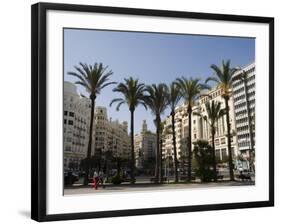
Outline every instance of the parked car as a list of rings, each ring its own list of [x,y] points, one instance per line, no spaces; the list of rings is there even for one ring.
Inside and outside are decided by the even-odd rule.
[[[64,184],[67,185],[73,185],[75,182],[79,180],[79,175],[71,171],[67,171],[69,172],[64,172]]]

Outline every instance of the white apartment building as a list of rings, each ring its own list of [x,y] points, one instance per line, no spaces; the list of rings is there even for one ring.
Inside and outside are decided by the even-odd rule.
[[[89,134],[90,114],[91,103],[89,99],[82,97],[78,94],[77,89],[75,85],[69,82],[64,82],[64,94],[63,98],[64,114],[63,135],[64,161],[64,169],[73,169],[75,170],[79,168],[80,161],[86,157],[89,138]]]
[[[64,111],[63,138],[64,160],[64,169],[68,169],[77,170],[82,159],[86,158],[88,146],[90,122],[91,102],[88,98],[83,97],[77,92],[77,88],[75,84],[68,82],[64,82]],[[95,113],[92,137],[92,151],[91,153],[93,156],[96,150],[100,150],[103,152],[111,150],[115,157],[129,158],[130,154],[130,139],[128,133],[128,126],[127,122],[123,122],[108,120],[106,108],[97,106],[95,109]]]
[[[135,158],[136,164],[136,168],[140,169],[143,168],[144,162],[144,161],[148,161],[150,159],[155,158],[156,148],[156,134],[151,132],[147,130],[147,125],[146,120],[143,120],[142,128],[141,133],[135,135],[134,140]]]
[[[234,75],[233,88],[234,110],[235,115],[237,132],[238,146],[239,150],[241,154],[247,157],[250,149],[255,149],[255,128],[254,124],[255,118],[255,63],[252,63],[241,69],[243,70],[238,72]],[[246,71],[246,78],[244,82],[241,78],[242,71]],[[250,134],[252,131],[252,140],[251,142]]]

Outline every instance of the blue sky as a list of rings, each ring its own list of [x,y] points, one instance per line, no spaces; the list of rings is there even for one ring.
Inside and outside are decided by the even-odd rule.
[[[255,60],[255,39],[251,38],[224,37],[214,36],[167,34],[132,32],[105,31],[97,30],[64,29],[64,80],[72,82],[76,81],[75,77],[67,75],[67,72],[74,71],[74,66],[81,62],[91,64],[97,62],[101,62],[109,67],[114,73],[111,77],[112,81],[121,82],[126,78],[130,76],[137,78],[143,83],[148,84],[163,82],[169,83],[181,76],[199,78],[204,82],[207,76],[212,75],[211,64],[215,64],[220,65],[222,60],[230,59],[232,67],[247,65]],[[109,108],[109,104],[113,98],[121,96],[117,93],[112,93],[113,86],[109,86],[102,90],[101,94],[97,97],[96,106],[107,106],[108,114],[113,120],[126,121],[130,124],[130,116],[128,108],[125,104],[117,112],[114,105]],[[141,130],[142,119],[146,119],[150,130],[154,131],[153,116],[149,110],[146,111],[143,107],[139,106],[136,110],[135,115],[135,134]],[[83,88],[79,87],[79,92],[87,95]],[[169,113],[169,108],[162,117],[165,118]]]

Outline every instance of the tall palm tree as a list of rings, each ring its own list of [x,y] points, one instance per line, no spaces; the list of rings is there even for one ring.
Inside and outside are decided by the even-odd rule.
[[[131,77],[128,79],[124,79],[125,83],[119,83],[117,87],[113,89],[114,92],[118,92],[122,94],[124,96],[121,98],[116,98],[111,101],[110,106],[114,103],[118,103],[116,107],[117,111],[123,103],[128,105],[131,116],[130,130],[131,138],[131,159],[130,164],[131,170],[130,175],[131,179],[131,183],[135,183],[135,178],[134,174],[135,170],[135,162],[134,141],[134,112],[136,108],[139,105],[143,105],[146,109],[147,107],[145,103],[146,95],[145,97],[146,86],[137,79]]]
[[[148,105],[152,112],[155,116],[155,120],[154,120],[156,127],[157,144],[156,153],[155,177],[155,181],[159,183],[159,174],[160,172],[160,177],[162,177],[162,151],[160,146],[161,130],[161,114],[163,114],[168,104],[168,88],[166,84],[161,83],[157,85],[155,84],[148,86],[147,85],[147,89],[148,95],[146,100],[146,104]],[[162,181],[162,178],[160,178],[160,181]]]
[[[172,129],[173,145],[174,161],[174,165],[175,181],[177,184],[178,180],[178,164],[176,146],[176,142],[175,123],[175,109],[179,101],[181,100],[182,96],[180,92],[180,90],[175,82],[174,82],[170,84],[168,91],[168,101],[171,111],[170,113],[172,121]]]
[[[68,72],[68,75],[74,76],[79,80],[74,83],[81,86],[85,88],[85,90],[89,93],[89,97],[91,101],[91,109],[90,122],[89,139],[87,153],[87,160],[90,161],[92,151],[92,139],[93,123],[95,107],[95,103],[96,97],[100,94],[102,89],[112,84],[115,84],[115,82],[109,82],[109,78],[113,73],[111,70],[107,72],[108,66],[103,66],[103,64],[101,63],[94,63],[94,65],[89,65],[85,63],[84,63],[79,62],[79,66],[74,66],[75,70],[76,71],[70,72]],[[86,168],[85,172],[84,185],[88,185],[89,165]]]
[[[214,179],[216,182],[217,180],[216,159],[215,150],[215,142],[216,126],[219,119],[224,116],[225,112],[225,110],[221,109],[221,103],[219,102],[211,101],[211,104],[209,100],[205,105],[207,114],[207,116],[202,116],[202,114],[198,113],[195,112],[194,114],[202,117],[209,125],[211,130],[212,145],[213,153],[212,151],[213,161]]]
[[[192,150],[192,126],[191,128],[192,122],[192,108],[195,104],[195,102],[198,98],[201,91],[209,88],[208,86],[201,83],[200,84],[200,79],[194,79],[192,78],[188,79],[184,77],[181,77],[176,80],[178,87],[180,88],[180,92],[187,105],[188,123],[188,142],[187,146],[188,152],[188,180],[191,181],[191,170]]]
[[[220,88],[221,88],[223,92],[222,97],[224,98],[225,104],[226,115],[227,129],[228,146],[229,166],[230,180],[234,181],[233,164],[232,154],[231,147],[231,136],[230,129],[231,129],[230,125],[229,106],[229,100],[231,96],[231,91],[234,73],[237,71],[237,68],[232,68],[230,65],[230,60],[224,61],[223,59],[221,67],[216,66],[218,65],[213,64],[210,66],[214,72],[214,76],[210,77],[206,79],[206,83],[210,81],[217,83]]]

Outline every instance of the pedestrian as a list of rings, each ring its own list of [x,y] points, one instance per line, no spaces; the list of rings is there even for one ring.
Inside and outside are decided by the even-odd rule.
[[[105,188],[104,181],[104,175],[103,171],[100,171],[99,174],[99,183],[101,183],[101,185],[104,189]]]
[[[93,177],[93,188],[95,188],[95,190],[98,190],[98,183],[99,181],[98,174],[95,170]]]

